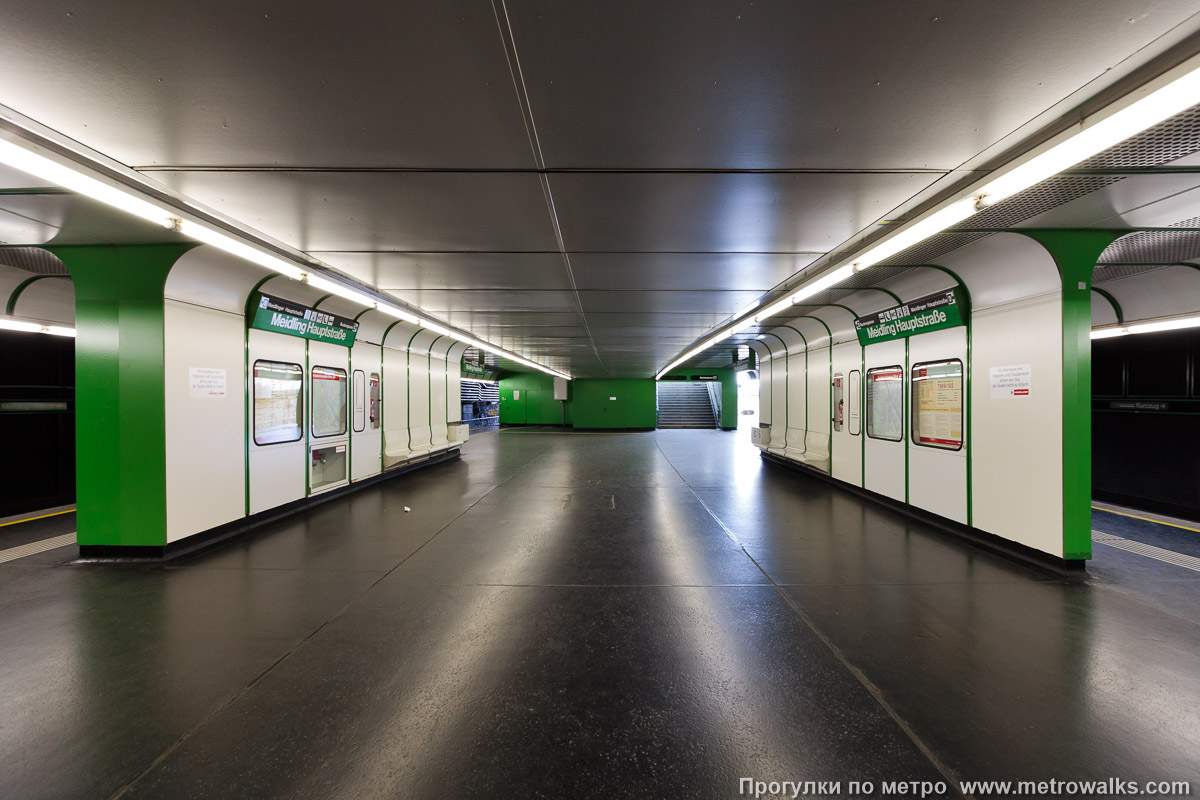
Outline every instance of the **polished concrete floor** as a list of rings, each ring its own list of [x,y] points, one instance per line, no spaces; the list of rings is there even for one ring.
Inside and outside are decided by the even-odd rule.
[[[1197,780],[1200,766],[1200,573],[1156,563],[1148,592],[1137,556],[1119,551],[1104,555],[1092,580],[1070,582],[1000,559],[817,481],[762,463],[741,434],[701,431],[601,435],[506,431],[473,438],[461,459],[388,481],[166,568],[62,565],[71,553],[62,549],[0,565],[0,798],[735,798],[740,780],[842,781],[909,781],[1031,779]]]

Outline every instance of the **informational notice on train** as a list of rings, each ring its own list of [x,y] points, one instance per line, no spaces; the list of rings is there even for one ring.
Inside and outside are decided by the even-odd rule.
[[[189,376],[190,397],[194,399],[204,399],[225,398],[227,390],[227,383],[226,370],[222,368],[198,367],[189,367]]]
[[[1032,366],[1027,364],[992,367],[989,369],[990,383],[990,397],[994,399],[1001,398],[1026,397],[1031,395],[1031,384]]]
[[[914,370],[914,413],[916,417],[916,428],[914,435],[918,443],[936,447],[957,448],[962,445],[963,395],[963,380],[961,363],[956,361],[921,366]]]

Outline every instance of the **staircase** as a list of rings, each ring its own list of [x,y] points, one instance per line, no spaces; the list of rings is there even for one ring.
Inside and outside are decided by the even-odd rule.
[[[717,425],[706,383],[681,381],[679,382],[659,382],[658,387],[658,428],[663,429],[715,429]]]

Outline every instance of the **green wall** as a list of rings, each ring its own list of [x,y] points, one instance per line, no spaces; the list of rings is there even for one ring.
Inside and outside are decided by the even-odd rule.
[[[652,379],[629,379],[625,380],[572,380],[574,393],[571,403],[573,407],[574,425],[580,428],[655,428],[657,424],[656,391],[655,383]]]
[[[553,399],[553,377],[543,373],[522,373],[505,377],[500,380],[500,424],[563,425],[563,403]],[[567,423],[571,424],[571,399],[567,403]],[[572,397],[572,382],[568,382],[568,397]],[[514,398],[514,392],[520,392],[520,399]]]
[[[566,423],[580,428],[654,428],[657,424],[655,383],[649,379],[624,380],[573,380],[568,383],[568,399],[566,403]],[[553,400],[553,377],[540,373],[525,373],[506,377],[500,380],[500,424],[563,425],[563,403]],[[520,392],[520,398],[513,397],[515,392]]]
[[[722,386],[721,400],[722,412],[720,423],[722,428],[735,429],[738,425],[738,390],[736,376],[736,371],[732,368],[720,368],[712,369],[677,369],[669,371],[666,375],[685,375],[689,377],[696,375],[716,375]]]

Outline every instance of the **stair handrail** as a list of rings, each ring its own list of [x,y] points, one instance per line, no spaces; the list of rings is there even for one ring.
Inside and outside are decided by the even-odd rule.
[[[721,383],[707,382],[706,385],[714,415],[715,427],[721,427]]]

